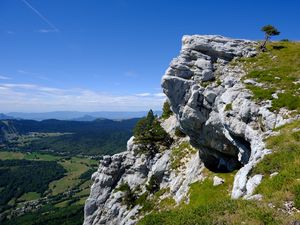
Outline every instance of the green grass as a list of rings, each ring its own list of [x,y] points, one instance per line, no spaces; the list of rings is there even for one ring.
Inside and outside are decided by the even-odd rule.
[[[0,151],[0,160],[5,160],[20,159],[24,159],[24,154],[19,152],[4,151]]]
[[[171,164],[171,168],[174,169],[178,169],[182,163],[181,164],[181,159],[182,159],[188,155],[195,153],[197,151],[188,143],[190,142],[184,141],[186,142],[182,142],[179,146],[172,149],[171,156],[171,160],[170,158]]]
[[[142,208],[141,207],[141,212],[145,213],[154,210],[154,211],[163,210],[167,210],[173,208],[176,204],[174,199],[170,197],[165,198],[161,200],[160,199],[161,196],[167,192],[169,192],[169,189],[161,189],[149,197],[149,192],[146,192],[137,198],[135,202],[135,205],[139,204]]]
[[[31,160],[35,160],[52,161],[56,161],[60,159],[62,157],[46,154],[34,152],[31,153],[27,153],[24,158],[24,159]]]
[[[6,160],[19,159],[34,160],[51,161],[55,161],[60,159],[62,157],[52,155],[35,152],[28,152],[22,153],[24,152],[5,151],[0,151],[0,160]]]
[[[67,190],[69,190],[80,183],[80,178],[79,180],[80,175],[87,171],[87,170],[97,161],[84,158],[73,157],[69,160],[63,160],[59,162],[67,171],[66,176],[65,176],[59,180],[54,181],[50,183],[49,187],[52,192],[52,195],[54,195],[65,192]]]
[[[5,160],[22,159],[38,161],[56,161],[64,167],[67,171],[66,176],[58,180],[56,180],[50,183],[49,187],[52,192],[52,195],[60,194],[67,190],[72,188],[77,185],[81,182],[80,176],[84,173],[88,171],[89,169],[93,168],[97,165],[97,161],[86,158],[73,157],[69,159],[64,159],[58,156],[40,153],[36,152],[30,153],[26,153],[7,151],[0,151],[0,160]],[[89,189],[90,182],[85,182],[86,186],[82,185],[79,187],[82,188],[85,196]],[[28,197],[25,193],[24,201]],[[30,193],[29,196],[30,199]]]
[[[17,200],[20,201],[29,201],[37,199],[38,199],[42,196],[38,193],[36,192],[28,192],[24,194]]]
[[[281,205],[286,201],[294,201],[296,198],[298,202],[300,198],[299,185],[300,187],[300,131],[293,131],[294,128],[300,128],[300,121],[297,121],[293,123],[280,128],[280,135],[272,137],[267,140],[267,148],[273,149],[274,153],[265,157],[263,161],[257,165],[253,172],[254,173],[260,173],[266,177],[256,190],[257,193],[263,193],[266,200],[272,202],[279,207]],[[279,174],[271,178],[270,179],[270,174],[275,172],[279,172]],[[300,205],[298,205],[298,206],[300,210]]]
[[[257,87],[253,85],[247,85],[247,88],[252,91],[256,100],[272,100],[272,110],[276,111],[282,107],[286,107],[290,110],[295,110],[300,111],[300,83],[294,83],[300,79],[300,42],[272,42],[267,47],[269,51],[261,53],[256,57],[237,60],[244,65],[243,66],[247,73],[245,79],[254,79],[258,82],[263,84],[263,87]],[[278,94],[278,99],[272,97],[272,94],[278,91],[284,91],[284,93]],[[238,64],[235,60],[234,64]]]
[[[264,179],[255,192],[263,195],[262,201],[252,201],[240,199],[233,201],[230,197],[234,177],[235,173],[220,174],[216,174],[205,169],[203,174],[208,177],[202,182],[197,182],[191,185],[190,190],[190,200],[189,204],[182,203],[176,207],[159,210],[154,210],[143,218],[139,223],[141,225],[154,225],[158,224],[171,225],[190,225],[233,224],[262,225],[260,224],[273,225],[290,224],[295,221],[300,219],[300,213],[290,214],[285,213],[280,210],[282,208],[285,201],[294,201],[296,207],[300,207],[300,131],[295,130],[295,128],[300,128],[300,120],[277,129],[281,135],[268,138],[267,143],[267,147],[273,149],[274,153],[265,157],[256,167],[252,172],[254,174],[260,173],[264,175]],[[212,179],[214,175],[221,177],[225,180],[224,184],[214,187]],[[270,175],[274,172],[280,172],[277,176],[270,178]],[[268,206],[269,202],[273,204],[274,208]]]

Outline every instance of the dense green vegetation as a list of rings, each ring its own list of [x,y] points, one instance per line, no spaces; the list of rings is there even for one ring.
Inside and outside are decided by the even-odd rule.
[[[112,154],[126,150],[126,142],[132,135],[132,131],[138,119],[134,119],[119,121],[115,121],[103,119],[89,122],[75,121],[47,120],[43,121],[23,120],[6,120],[0,121],[0,147],[2,145],[8,149],[28,151],[41,151],[52,152],[71,156],[79,154],[89,155]]]
[[[13,191],[17,190],[18,193],[23,189],[22,194],[14,194],[13,196],[6,195],[2,195],[2,192],[9,187],[9,179],[2,179],[2,173],[0,176],[0,183],[5,185],[0,187],[0,198],[6,198],[7,203],[3,205],[2,211],[5,210],[5,216],[0,218],[1,224],[41,224],[45,225],[58,224],[82,224],[83,218],[83,209],[84,203],[89,193],[91,183],[90,176],[96,169],[98,165],[97,161],[86,158],[74,157],[62,157],[39,153],[35,152],[31,153],[11,152],[0,151],[0,159],[5,161],[1,161],[0,172],[3,168],[8,169],[4,175],[11,176],[7,172],[11,171],[18,181]],[[40,201],[41,208],[36,208],[21,216],[16,216],[9,220],[4,218],[10,215],[10,211],[24,206],[30,200]],[[49,180],[47,180],[50,175],[55,173],[55,169],[45,166],[54,164],[64,171],[61,175]],[[24,163],[29,166],[33,166],[30,168],[25,168]],[[34,220],[41,212],[42,216]],[[47,202],[42,201],[46,196]],[[35,168],[36,164],[40,168]],[[47,177],[43,176],[44,173]],[[41,185],[37,186],[36,183]],[[42,184],[47,183],[47,185]]]
[[[81,205],[73,205],[62,208],[58,208],[48,205],[39,210],[35,212],[26,214],[26,215],[14,218],[12,220],[8,220],[1,223],[1,224],[6,225],[82,225],[83,221],[83,206]]]
[[[8,202],[12,199],[16,199],[23,195],[24,193],[29,192],[36,192],[42,194],[48,189],[48,186],[51,181],[59,179],[63,176],[66,171],[63,167],[56,162],[42,161],[20,160],[0,160],[0,213],[7,207]]]
[[[190,193],[190,200],[189,204],[182,203],[178,206],[172,209],[163,210],[159,212],[155,211],[144,217],[139,223],[145,225],[163,224],[166,225],[186,225],[237,224],[248,224],[252,225],[261,224],[273,225],[290,224],[295,221],[300,219],[300,213],[289,214],[285,212],[283,204],[288,201],[294,201],[297,208],[300,209],[300,185],[299,181],[300,173],[300,130],[299,132],[300,122],[296,121],[279,129],[281,135],[270,137],[267,141],[267,147],[273,150],[274,153],[265,157],[257,166],[254,170],[252,174],[261,173],[264,175],[264,179],[255,192],[263,195],[262,201],[252,201],[240,199],[236,200],[231,200],[230,195],[233,181],[234,173],[222,174],[216,174],[210,171],[205,171],[207,178],[202,182],[195,183],[191,186]],[[214,175],[221,177],[225,180],[225,183],[219,186],[213,186],[212,179]],[[273,177],[269,175],[275,172],[279,172],[279,174]]]
[[[156,116],[155,117],[152,110],[150,110],[145,118],[143,118],[137,122],[137,123],[134,129],[134,133],[135,141],[139,143],[146,144],[159,144],[169,146],[171,143],[171,139],[166,131],[161,127],[160,122]]]
[[[66,224],[71,225],[82,224],[83,220],[83,209],[84,203],[89,194],[91,182],[90,178],[92,174],[98,166],[98,162],[83,156],[90,155],[112,154],[125,150],[127,141],[132,134],[132,131],[137,119],[120,121],[98,120],[90,122],[47,120],[42,122],[27,120],[0,120],[0,209],[2,214],[0,217],[1,224],[32,224],[39,225]],[[27,211],[22,211],[24,206]]]
[[[247,86],[253,93],[256,100],[272,100],[272,110],[278,110],[283,107],[285,107],[291,110],[295,110],[300,111],[300,43],[296,42],[285,42],[274,42],[267,45],[267,51],[260,53],[257,57],[242,59],[239,60],[247,72],[245,79],[253,79],[257,82],[262,83],[261,87],[249,84]],[[271,96],[277,92],[278,98]]]

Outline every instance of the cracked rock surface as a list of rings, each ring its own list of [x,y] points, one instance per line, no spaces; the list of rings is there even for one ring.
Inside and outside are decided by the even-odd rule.
[[[247,187],[252,187],[248,177],[249,172],[253,167],[269,150],[265,149],[263,138],[271,133],[272,129],[287,122],[280,114],[277,115],[268,110],[271,105],[267,103],[257,104],[251,100],[251,94],[245,87],[242,78],[245,74],[242,68],[229,64],[232,59],[239,57],[251,57],[256,55],[256,43],[248,40],[238,40],[215,35],[194,35],[183,37],[181,53],[171,63],[162,79],[162,87],[170,102],[172,110],[175,114],[183,132],[189,136],[192,145],[199,150],[200,156],[206,167],[217,172],[228,172],[239,169],[235,177],[232,198],[238,198],[248,194]]]

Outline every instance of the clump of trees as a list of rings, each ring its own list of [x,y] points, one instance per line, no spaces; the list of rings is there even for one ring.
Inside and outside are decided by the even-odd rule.
[[[147,116],[138,121],[134,129],[134,134],[136,143],[147,144],[154,144],[156,143],[161,144],[167,146],[171,144],[171,139],[166,131],[162,128],[158,119],[154,114],[152,110],[150,110],[147,115]]]
[[[42,194],[48,189],[49,183],[55,180],[62,178],[67,171],[59,164],[54,161],[44,161],[22,160],[0,160],[0,213],[5,210],[8,202],[13,198],[17,199],[25,193],[30,192],[36,192]]]
[[[261,30],[262,31],[265,33],[265,39],[261,46],[260,45],[260,49],[263,51],[266,51],[266,45],[268,41],[269,41],[272,36],[276,36],[280,34],[280,31],[276,30],[278,29],[271,25],[266,25],[262,27]]]

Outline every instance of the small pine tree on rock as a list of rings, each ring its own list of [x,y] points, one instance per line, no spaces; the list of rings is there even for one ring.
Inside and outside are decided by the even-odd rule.
[[[168,119],[173,113],[170,108],[170,103],[167,101],[165,101],[163,105],[163,109],[162,116],[160,116],[164,119]]]

